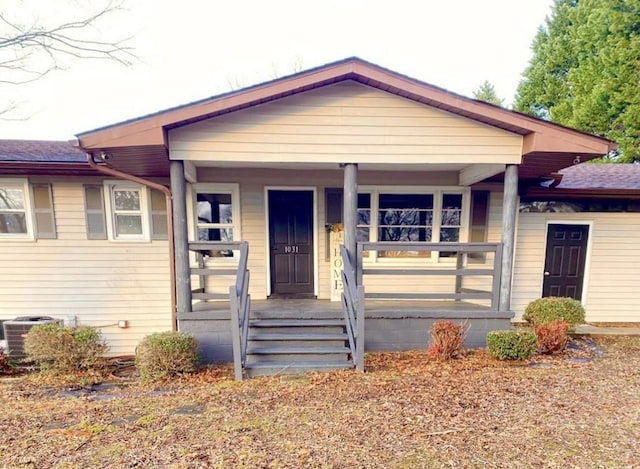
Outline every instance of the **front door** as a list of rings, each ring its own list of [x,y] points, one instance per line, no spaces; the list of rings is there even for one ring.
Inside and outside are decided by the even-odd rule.
[[[576,225],[550,224],[548,228],[543,287],[543,297],[555,296],[560,297],[570,297],[581,301],[582,295],[589,225]]]
[[[313,191],[307,190],[268,190],[268,196],[271,295],[289,295],[303,297],[311,297],[314,293],[314,274],[313,209]]]

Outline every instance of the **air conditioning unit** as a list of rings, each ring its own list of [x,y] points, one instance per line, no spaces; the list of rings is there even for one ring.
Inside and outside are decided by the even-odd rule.
[[[36,325],[54,323],[64,324],[62,319],[56,319],[46,316],[22,316],[11,320],[4,321],[2,325],[3,327],[6,344],[6,350],[12,362],[18,363],[25,358],[24,345],[24,339],[29,330]]]

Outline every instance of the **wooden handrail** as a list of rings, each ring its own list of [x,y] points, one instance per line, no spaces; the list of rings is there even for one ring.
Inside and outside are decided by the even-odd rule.
[[[416,242],[363,242],[358,244],[358,260],[361,266],[364,251],[373,251],[456,252],[456,263],[448,267],[444,264],[439,264],[432,267],[423,264],[412,266],[405,265],[397,268],[380,265],[364,268],[360,267],[356,277],[362,285],[362,276],[375,275],[394,276],[398,275],[407,276],[455,276],[455,291],[451,293],[367,293],[366,298],[391,299],[440,300],[490,300],[492,309],[498,307],[501,271],[502,243],[460,243],[456,242],[448,243]],[[463,262],[463,256],[472,253],[494,253],[493,267],[466,267]],[[484,276],[491,277],[491,291],[464,289],[462,285],[462,278],[468,276]]]
[[[191,269],[192,274],[201,276],[220,275],[235,275],[235,283],[229,287],[229,294],[233,356],[234,360],[234,374],[236,380],[243,380],[243,368],[246,362],[246,358],[250,312],[250,296],[248,292],[250,277],[247,267],[248,259],[248,242],[226,242],[212,241],[200,242],[189,243],[189,250],[199,253],[200,267]],[[204,267],[201,258],[204,252],[228,250],[239,251],[237,268],[233,269],[228,265],[217,267]]]
[[[356,269],[349,258],[347,251],[344,245],[340,245],[340,250],[343,263],[342,277],[343,287],[343,291],[341,296],[346,325],[348,340],[350,349],[356,368],[360,371],[364,371],[364,290],[362,286],[358,286],[356,280]]]

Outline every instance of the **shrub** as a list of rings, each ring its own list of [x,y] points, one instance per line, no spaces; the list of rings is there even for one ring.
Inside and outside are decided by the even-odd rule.
[[[463,345],[465,326],[462,324],[457,324],[452,321],[445,320],[441,320],[433,323],[430,333],[431,340],[431,344],[428,350],[428,354],[430,358],[438,360],[447,360],[455,357],[459,355]]]
[[[42,369],[48,369],[60,373],[81,370],[93,371],[103,367],[105,363],[104,355],[108,349],[97,329],[87,326],[82,326],[75,328],[68,328],[56,323],[36,325],[27,333],[24,344],[24,349],[26,356],[25,361],[34,362]]]
[[[585,322],[585,311],[580,302],[572,298],[560,297],[548,297],[532,301],[527,307],[522,318],[535,326],[543,324],[548,324],[557,320],[562,320],[568,323],[569,327],[572,328]]]
[[[564,350],[568,341],[568,334],[569,324],[565,321],[557,320],[547,324],[541,324],[535,327],[535,333],[537,340],[538,350],[544,353],[552,353]]]
[[[151,334],[143,339],[136,349],[135,364],[142,378],[150,380],[163,378],[180,374],[191,373],[195,371],[198,358],[198,343],[195,338],[187,334],[179,332],[164,332]]]
[[[9,359],[7,355],[2,347],[0,347],[0,375],[5,374],[11,371],[13,368],[9,361]]]
[[[536,337],[534,333],[529,331],[521,331],[505,330],[503,331],[492,331],[488,333],[487,338],[488,354],[492,357],[501,360],[522,360],[530,358],[534,352],[536,347]]]

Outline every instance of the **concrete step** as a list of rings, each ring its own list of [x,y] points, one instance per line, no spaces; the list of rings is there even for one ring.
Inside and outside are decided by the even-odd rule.
[[[355,368],[352,362],[339,362],[327,361],[323,362],[303,361],[287,362],[289,361],[279,361],[277,362],[269,362],[249,363],[244,366],[248,377],[265,376],[269,376],[285,374],[297,374],[316,371],[327,371],[339,369],[346,369]]]

